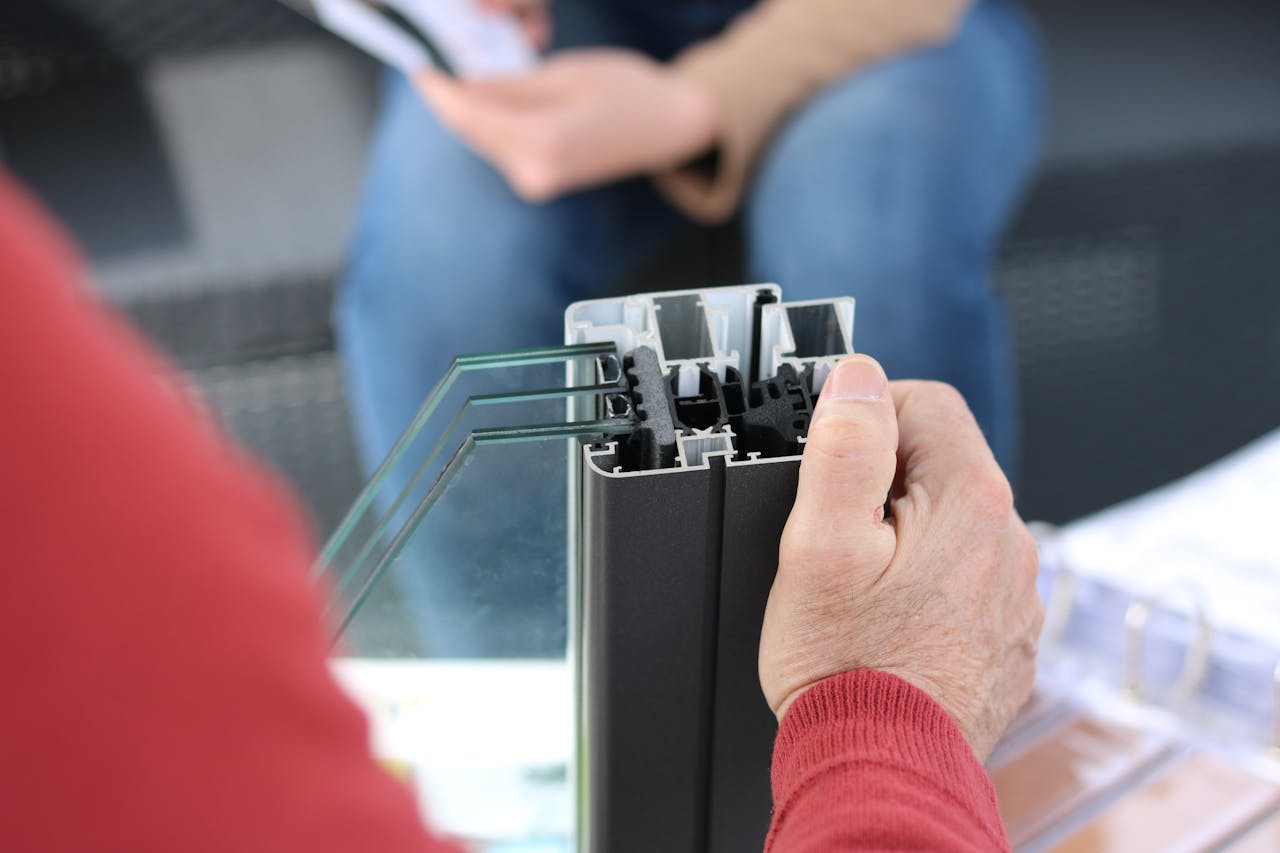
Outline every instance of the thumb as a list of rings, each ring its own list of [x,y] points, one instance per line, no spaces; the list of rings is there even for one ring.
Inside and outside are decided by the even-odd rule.
[[[898,441],[897,415],[884,371],[874,359],[864,355],[850,355],[833,368],[821,391],[802,456],[796,499],[787,533],[810,538],[810,546],[819,541],[827,548],[834,547],[847,554],[863,556],[883,569],[892,555],[896,540],[892,527],[883,522],[883,506],[894,480]]]

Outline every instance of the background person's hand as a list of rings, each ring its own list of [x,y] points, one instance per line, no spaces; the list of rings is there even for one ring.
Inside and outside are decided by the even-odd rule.
[[[715,138],[718,119],[713,97],[708,92],[641,53],[619,49],[583,49],[554,54],[535,70],[518,77],[460,82],[428,69],[416,79],[420,91],[439,116],[459,137],[498,168],[518,195],[530,201],[546,201],[571,191],[638,174],[674,167],[709,149]]]
[[[961,396],[947,385],[918,382],[887,383],[879,364],[864,355],[845,358],[824,386],[803,455],[797,497],[782,538],[779,568],[766,611],[760,653],[760,677],[767,701],[780,719],[797,695],[825,678],[856,669],[876,669],[896,674],[931,695],[955,719],[979,758],[984,760],[1031,690],[1043,610],[1035,585],[1038,562],[1034,541],[1014,510],[1008,484]],[[884,519],[883,503],[893,487],[893,518]]]

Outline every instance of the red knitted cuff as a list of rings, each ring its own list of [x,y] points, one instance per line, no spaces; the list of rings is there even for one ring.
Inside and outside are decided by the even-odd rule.
[[[901,769],[930,780],[981,812],[998,816],[994,788],[955,720],[928,694],[897,676],[876,670],[858,670],[824,680],[801,694],[785,713],[775,744],[772,773],[775,809],[781,810],[805,783],[836,765],[853,761]]]

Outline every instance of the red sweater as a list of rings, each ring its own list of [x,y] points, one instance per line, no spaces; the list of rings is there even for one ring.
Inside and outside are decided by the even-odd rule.
[[[294,503],[257,463],[202,420],[180,393],[178,381],[116,316],[93,301],[73,253],[28,200],[0,175],[0,646],[0,849],[16,851],[307,851],[452,851],[421,826],[410,794],[370,759],[365,719],[337,687],[327,667],[324,627],[307,570],[314,554]],[[1006,847],[991,785],[951,718],[926,695],[890,675],[862,671],[831,680],[802,695],[785,718],[774,755],[775,814],[769,844],[776,853],[886,848],[989,850]]]

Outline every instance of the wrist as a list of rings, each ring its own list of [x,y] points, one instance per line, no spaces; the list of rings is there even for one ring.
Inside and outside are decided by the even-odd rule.
[[[775,747],[774,782],[783,792],[805,775],[838,754],[894,764],[926,765],[932,771],[952,777],[982,768],[970,744],[953,717],[927,693],[897,675],[877,670],[856,670],[827,678],[798,691],[784,712]]]
[[[784,716],[775,744],[771,775],[775,811],[774,836],[784,831],[785,820],[803,820],[804,801],[826,808],[838,800],[856,804],[866,814],[882,814],[891,804],[894,781],[917,802],[932,803],[955,819],[950,831],[959,831],[969,838],[964,849],[1008,849],[991,782],[953,718],[925,692],[899,677],[879,670],[855,670],[820,681],[799,693]],[[936,843],[919,849],[937,849]]]
[[[830,677],[810,682],[796,688],[784,695],[780,701],[775,705],[773,705],[773,710],[780,726],[783,722],[786,714],[788,710],[805,692],[822,683],[838,676],[830,676]]]

